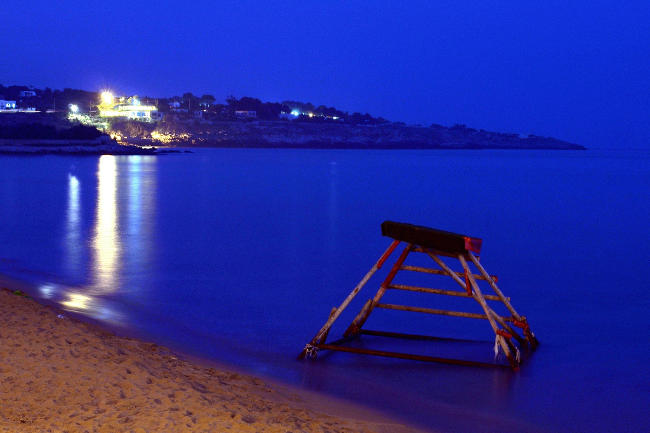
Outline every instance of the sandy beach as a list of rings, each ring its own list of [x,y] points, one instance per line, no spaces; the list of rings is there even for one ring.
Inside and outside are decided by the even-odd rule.
[[[363,408],[269,382],[250,376],[189,361],[161,346],[115,335],[94,325],[82,322],[54,309],[7,289],[1,289],[0,297],[0,432],[7,432],[237,432],[409,432],[417,430],[392,421]]]

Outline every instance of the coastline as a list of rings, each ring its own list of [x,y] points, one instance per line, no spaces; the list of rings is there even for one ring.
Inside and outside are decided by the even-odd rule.
[[[124,142],[133,145],[134,149],[128,151],[106,135],[77,152],[57,150],[72,145],[70,137],[61,137],[57,140],[28,139],[29,127],[40,126],[45,129],[42,134],[56,135],[52,129],[64,131],[84,127],[54,114],[25,115],[18,114],[1,116],[0,125],[19,129],[13,133],[13,138],[0,138],[0,152],[13,153],[30,153],[29,146],[38,145],[41,153],[82,153],[135,154],[146,151],[143,146],[151,147],[233,148],[314,149],[415,150],[494,150],[586,150],[585,146],[550,137],[532,135],[524,136],[517,134],[479,130],[461,125],[449,127],[433,124],[428,126],[393,123],[369,124],[276,120],[220,120],[212,116],[198,118],[180,113],[168,113],[164,120],[154,123],[144,123],[136,121],[123,121],[112,124],[110,131]],[[114,148],[101,150],[94,148],[100,144],[112,144]],[[83,137],[79,131],[77,137]]]
[[[222,140],[208,143],[185,141],[174,142],[170,148],[192,148],[203,149],[207,148],[226,149],[285,149],[340,150],[428,150],[436,151],[463,150],[503,150],[524,151],[528,150],[535,151],[539,150],[558,151],[584,151],[588,150],[585,146],[565,147],[549,147],[541,145],[523,146],[518,147],[501,145],[479,144],[474,143],[453,145],[449,144],[434,145],[423,142],[396,142],[358,143],[350,141],[341,141],[311,140],[306,142],[249,140],[244,142],[236,140]],[[133,146],[171,146],[154,140],[142,139],[129,139]]]
[[[138,146],[128,145],[120,145],[115,141],[106,136],[102,136],[97,139],[87,140],[61,139],[0,139],[0,154],[17,155],[43,155],[47,154],[64,155],[101,155],[105,154],[118,155],[154,155],[158,153],[156,149],[152,147],[147,148]]]
[[[370,409],[237,372],[232,369],[179,354],[159,345],[116,335],[95,324],[87,322],[30,298],[12,293],[21,286],[5,279],[0,290],[0,317],[3,323],[0,339],[3,356],[0,360],[0,429],[17,429],[27,432],[50,431],[201,431],[284,432],[288,431],[345,432],[410,432],[423,431],[386,417]]]

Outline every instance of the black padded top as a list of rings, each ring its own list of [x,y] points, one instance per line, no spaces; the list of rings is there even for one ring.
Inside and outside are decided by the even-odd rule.
[[[477,254],[481,251],[482,239],[464,235],[406,223],[401,223],[390,221],[384,221],[381,225],[382,235],[423,247],[434,249],[438,251],[452,255],[465,254],[471,251]]]

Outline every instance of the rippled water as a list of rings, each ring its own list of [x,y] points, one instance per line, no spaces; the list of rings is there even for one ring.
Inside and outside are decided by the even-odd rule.
[[[168,156],[36,157],[0,156],[0,272],[34,283],[35,295],[126,332],[201,356],[228,362],[250,371],[375,406],[424,425],[451,431],[647,431],[650,387],[648,339],[650,273],[650,154],[645,151],[608,152],[476,151],[339,151],[216,149]],[[296,362],[295,356],[391,242],[380,235],[379,224],[386,219],[410,222],[483,237],[482,263],[500,278],[500,285],[520,312],[527,316],[542,345],[518,373],[341,354],[322,354],[316,362]],[[376,348],[491,361],[493,336],[486,322],[382,310],[372,314],[368,328],[476,339],[480,342],[407,342],[365,337],[362,344]],[[433,295],[389,293],[390,302],[433,307],[461,308],[467,300],[439,300]],[[371,297],[386,272],[384,268],[340,319],[331,336],[339,336],[367,298]],[[423,277],[398,275],[408,283],[427,285]]]

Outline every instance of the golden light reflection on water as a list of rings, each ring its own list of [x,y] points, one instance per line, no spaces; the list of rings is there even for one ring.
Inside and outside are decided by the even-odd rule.
[[[100,292],[105,293],[115,290],[117,282],[116,278],[119,271],[119,266],[121,251],[118,226],[117,185],[117,170],[116,157],[112,155],[102,155],[99,160],[98,173],[98,193],[94,232],[92,247],[94,260],[91,265],[94,277],[94,285]]]
[[[61,304],[70,309],[77,311],[84,311],[89,309],[89,304],[92,298],[86,295],[75,293],[69,293],[67,300],[61,302]]]
[[[66,267],[69,273],[74,273],[79,269],[80,265],[82,244],[81,246],[81,222],[80,187],[80,183],[77,177],[68,173],[68,203],[66,215],[65,260]]]
[[[155,206],[155,157],[143,157],[139,156],[119,157],[104,155],[99,158],[97,170],[97,195],[94,221],[90,242],[90,281],[87,287],[68,287],[48,283],[41,286],[42,295],[47,298],[56,299],[65,309],[117,324],[124,322],[125,317],[112,307],[113,303],[109,297],[105,297],[121,288],[133,291],[136,287],[121,287],[120,279],[123,272],[137,272],[138,268],[145,266],[151,253],[151,234],[153,213]],[[82,226],[81,185],[77,177],[70,174],[68,178],[68,202],[66,224],[66,260],[71,276],[84,271],[83,257],[84,241]]]

